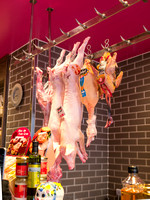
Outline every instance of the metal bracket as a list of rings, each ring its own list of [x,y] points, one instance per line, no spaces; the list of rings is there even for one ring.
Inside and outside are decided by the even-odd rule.
[[[75,19],[78,24],[84,29],[88,28],[87,27],[87,26],[81,23],[76,19]]]
[[[102,17],[102,19],[106,18],[106,14],[103,13],[103,14],[99,12],[96,8],[94,8],[96,13],[100,16]]]
[[[42,47],[40,47],[33,43],[33,46],[37,49],[41,51],[42,51],[46,50]]]
[[[47,37],[45,36],[48,42],[53,44],[54,46],[56,43],[56,41],[55,40],[51,40]]]
[[[121,39],[128,44],[131,44],[131,41],[129,40],[125,40],[120,34]]]
[[[68,33],[64,32],[60,27],[60,32],[61,30],[62,34],[68,36],[66,37],[70,37],[70,34],[67,32]]]
[[[144,30],[148,33],[150,33],[150,31],[143,25]]]
[[[120,0],[118,1],[122,3],[124,7],[128,7],[129,6],[128,1]]]

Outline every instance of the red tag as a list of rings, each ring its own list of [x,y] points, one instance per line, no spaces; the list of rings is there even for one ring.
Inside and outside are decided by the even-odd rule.
[[[23,184],[17,185],[19,184],[16,185],[15,183],[15,197],[18,198],[26,198],[27,196],[27,185],[21,185]]]
[[[28,163],[16,163],[16,176],[22,176],[20,177],[24,176],[28,176]]]
[[[41,175],[46,174],[47,176],[47,162],[41,162]]]

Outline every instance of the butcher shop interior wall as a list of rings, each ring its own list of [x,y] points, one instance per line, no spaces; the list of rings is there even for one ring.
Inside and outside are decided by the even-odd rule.
[[[149,146],[150,140],[150,134],[149,130],[150,124],[149,116],[150,104],[150,94],[149,90],[150,86],[150,53],[145,53],[136,57],[120,62],[118,67],[124,72],[124,76],[120,86],[113,95],[112,103],[112,107],[114,123],[109,129],[108,132],[104,127],[107,117],[107,107],[105,101],[100,100],[96,108],[98,134],[96,140],[91,145],[88,150],[89,159],[86,164],[81,164],[79,158],[77,158],[75,170],[69,171],[65,162],[63,161],[61,165],[63,171],[62,184],[65,189],[65,200],[72,198],[73,200],[80,199],[86,200],[91,199],[100,199],[104,200],[107,196],[115,200],[116,196],[116,188],[121,188],[121,181],[127,176],[127,166],[131,164],[139,166],[139,172],[140,176],[144,181],[149,182],[150,178],[149,168],[150,162],[150,150]],[[30,121],[31,87],[32,69],[32,65],[31,61],[26,61],[17,65],[10,65],[9,94],[6,137],[6,147],[7,147],[12,134],[18,127],[23,126],[30,129],[31,124]],[[19,81],[21,83],[24,92],[21,104],[15,109],[12,105],[10,98],[12,86]],[[35,131],[41,127],[43,123],[43,114],[36,100],[35,123]],[[46,51],[39,55],[37,59],[38,66],[45,72],[48,65],[48,52]],[[61,50],[60,48],[54,47],[51,52],[52,56],[52,66],[54,66]],[[85,111],[82,125],[82,129],[84,133],[86,128],[87,112]],[[18,56],[23,53],[21,48],[12,54]],[[23,49],[26,50],[28,46],[24,45]],[[43,44],[40,40],[39,45]]]
[[[74,200],[81,199],[86,200],[91,198],[96,200],[96,198],[103,200],[107,198],[108,192],[108,130],[104,128],[107,118],[107,107],[104,99],[98,103],[96,107],[95,112],[97,116],[97,127],[98,133],[97,138],[91,145],[87,150],[88,156],[89,157],[86,163],[83,165],[78,157],[76,159],[76,165],[74,170],[69,171],[66,162],[62,161],[61,165],[63,172],[63,177],[61,178],[61,182],[65,190],[65,195],[64,199]],[[34,128],[34,133],[43,126],[43,113],[36,99],[35,100],[35,113],[30,109],[33,101],[31,97],[32,88],[31,90],[32,82],[32,70],[33,62],[29,61],[22,62],[16,65],[12,64],[14,60],[12,59],[10,66],[9,92],[8,111],[7,119],[6,144],[7,148],[12,134],[17,128],[21,127],[25,127],[31,130],[31,124]],[[14,85],[19,82],[23,88],[23,97],[20,105],[16,108],[12,105],[11,98],[11,91]],[[49,57],[48,51],[43,52],[43,53],[38,55],[35,61],[36,65],[42,69],[44,75],[46,73],[46,69],[48,65]],[[55,64],[57,59],[60,55],[61,49],[57,47],[53,47],[51,53],[51,58],[52,68]],[[88,114],[86,108],[83,114],[82,129],[85,135],[87,125],[86,121],[88,118]],[[27,44],[24,47],[14,52],[12,56],[18,57],[22,55],[22,50],[27,50]],[[44,44],[43,42],[37,40],[33,41],[40,46]],[[30,122],[33,115],[34,120],[34,124]],[[33,87],[35,89],[34,94],[37,88]],[[36,86],[36,84],[33,85]]]

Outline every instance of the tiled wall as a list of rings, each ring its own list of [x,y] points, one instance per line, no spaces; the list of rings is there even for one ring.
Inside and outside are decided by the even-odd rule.
[[[114,124],[109,130],[109,195],[111,200],[116,200],[116,188],[121,188],[121,182],[127,175],[127,171],[128,165],[137,165],[139,168],[139,176],[145,181],[150,183],[150,53],[146,53],[130,59],[129,59],[119,63],[119,66],[124,72],[123,80],[120,87],[116,91],[113,98],[112,105]]]
[[[88,161],[83,165],[77,156],[76,162],[76,166],[73,171],[69,171],[66,163],[63,159],[61,166],[63,170],[63,176],[61,182],[65,190],[65,196],[64,200],[106,200],[108,192],[108,131],[103,128],[106,122],[107,116],[107,110],[105,101],[99,101],[96,107],[95,112],[97,116],[97,126],[98,134],[96,139],[87,150],[88,156]],[[6,146],[8,145],[11,135],[15,129],[21,126],[24,126],[30,129],[30,117],[29,119],[30,111],[30,104],[31,100],[30,96],[31,82],[31,69],[32,65],[31,62],[24,62],[26,63],[21,63],[16,66],[11,65],[10,73],[9,96],[7,126],[7,140]],[[13,108],[10,101],[10,96],[11,90],[14,84],[20,80],[22,74],[22,85],[24,89],[24,95],[23,99],[21,103],[17,109]],[[35,132],[43,125],[43,115],[40,107],[36,101],[35,126]],[[48,52],[46,51],[38,56],[37,60],[38,62],[38,66],[43,70],[44,74],[48,65]],[[54,47],[51,54],[52,58],[51,59],[52,66],[54,66],[59,55],[61,50],[60,48]],[[86,110],[84,109],[82,129],[85,135],[86,126],[87,128],[86,121],[88,116]],[[17,57],[22,53],[22,49],[17,51],[13,54]],[[40,47],[43,42],[39,42]],[[24,48],[26,51],[26,46]]]

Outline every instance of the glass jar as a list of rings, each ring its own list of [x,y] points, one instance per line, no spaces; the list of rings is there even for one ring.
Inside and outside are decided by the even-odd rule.
[[[40,171],[41,177],[45,177],[46,176],[47,178],[47,157],[41,157],[41,173]]]
[[[22,178],[17,177],[15,181],[15,200],[19,200],[18,199],[22,200],[26,200],[27,198],[27,178],[24,177]]]
[[[145,199],[150,200],[150,184],[144,184],[143,192],[142,193],[139,197],[139,200],[141,200]]]
[[[128,169],[128,177],[122,181],[123,188],[121,190],[121,200],[133,200],[140,199],[140,197],[144,189],[143,189],[144,187],[144,183],[142,179],[138,176],[138,168],[135,166],[129,166]]]
[[[28,177],[28,157],[16,157],[16,177]]]

